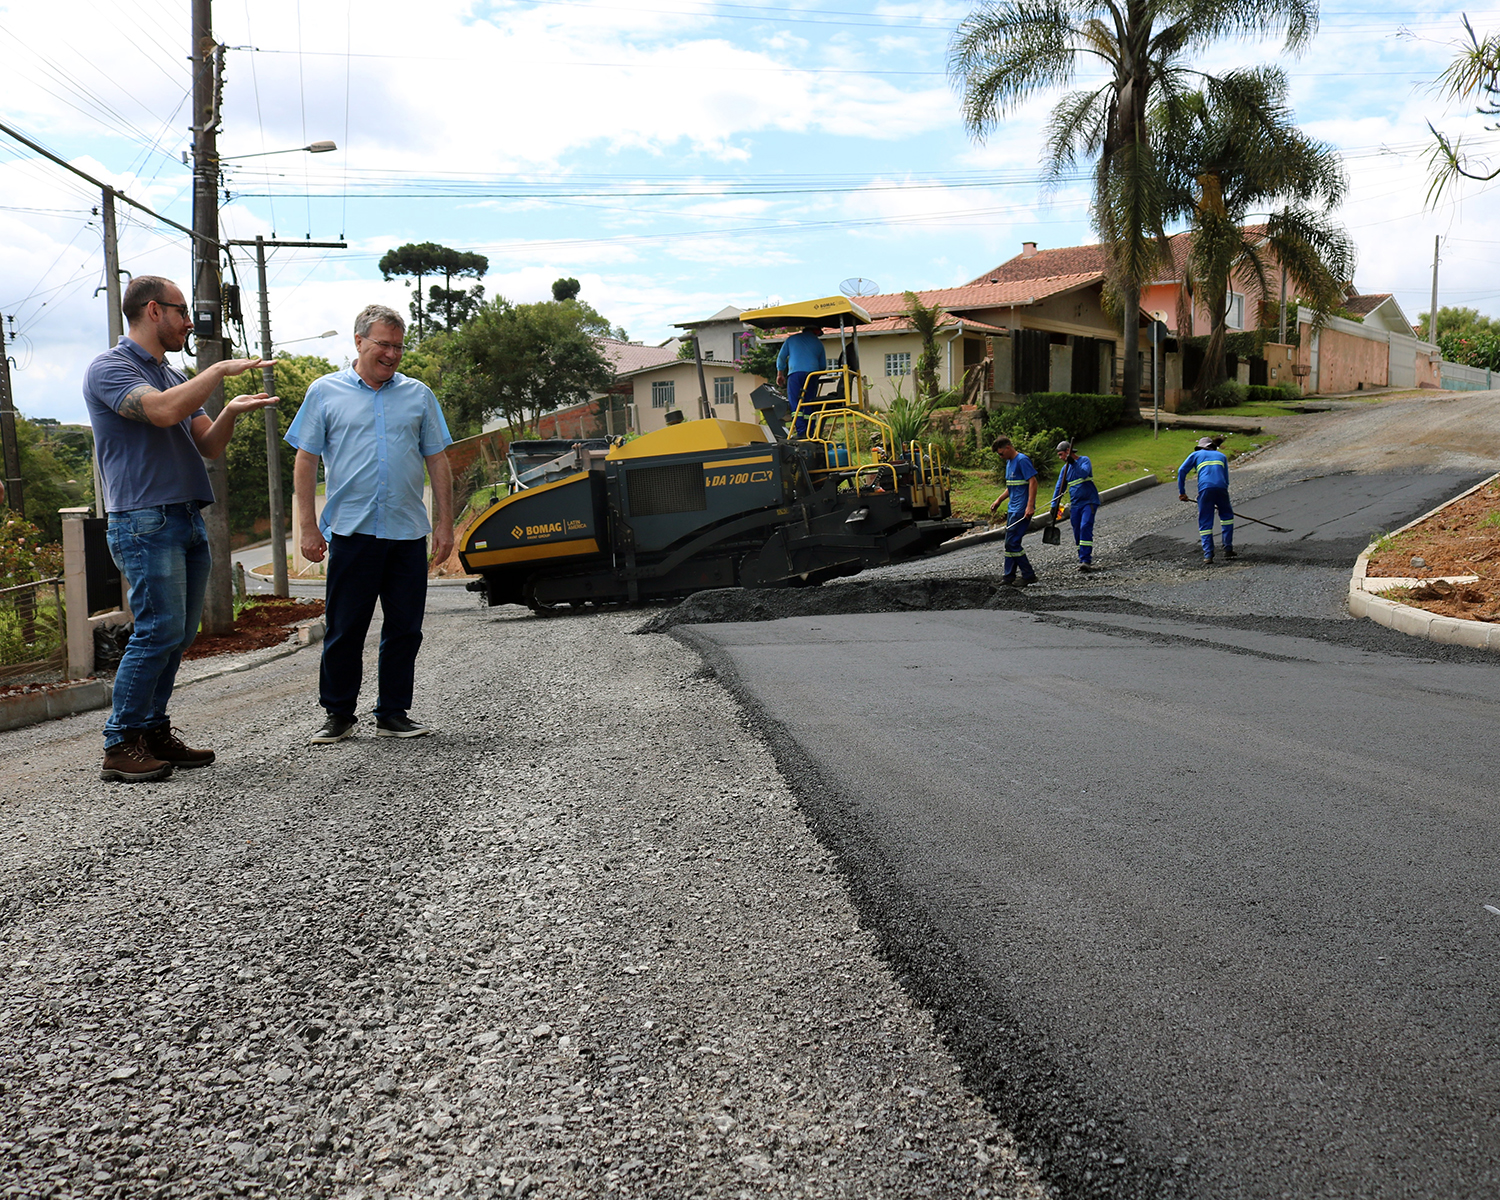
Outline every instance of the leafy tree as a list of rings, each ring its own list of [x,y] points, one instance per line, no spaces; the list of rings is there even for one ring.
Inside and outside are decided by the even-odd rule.
[[[1094,161],[1093,224],[1108,249],[1110,295],[1123,324],[1125,396],[1139,395],[1141,379],[1137,352],[1140,290],[1162,266],[1166,245],[1163,208],[1167,191],[1156,160],[1147,113],[1152,102],[1187,90],[1188,63],[1220,39],[1286,30],[1286,48],[1300,48],[1316,30],[1317,0],[987,0],[959,25],[950,47],[950,74],[961,89],[963,118],[972,135],[980,138],[1000,128],[1004,117],[1038,93],[1071,85],[1081,70],[1103,66],[1109,77],[1098,87],[1065,95],[1053,110],[1046,151],[1046,172],[1055,183],[1080,160]]]
[[[80,446],[62,440],[56,426],[39,424],[18,415],[15,424],[18,448],[24,515],[39,528],[47,541],[58,542],[62,536],[62,520],[57,509],[92,505],[94,497],[90,442]]]
[[[1461,42],[1458,54],[1437,80],[1438,91],[1450,100],[1478,100],[1474,111],[1483,116],[1500,116],[1500,33],[1491,33],[1481,40],[1465,15],[1463,21],[1467,42]],[[1435,204],[1444,191],[1455,185],[1459,178],[1488,182],[1500,175],[1500,166],[1488,171],[1488,161],[1478,166],[1472,165],[1459,137],[1450,140],[1428,122],[1436,143],[1429,153],[1430,183],[1427,202]],[[1500,129],[1500,124],[1486,126],[1487,131]]]
[[[739,364],[741,370],[774,381],[777,373],[776,362],[780,346],[764,343],[751,333],[741,333],[741,352]]]
[[[1438,343],[1443,361],[1496,370],[1500,370],[1500,331],[1490,329],[1445,331],[1440,321]]]
[[[611,335],[610,322],[585,303],[573,300],[514,305],[497,296],[444,342],[441,396],[445,409],[461,421],[480,424],[492,415],[499,415],[513,431],[534,426],[542,413],[581,402],[609,387],[613,375],[596,339]]]
[[[1451,332],[1461,336],[1488,333],[1500,334],[1500,320],[1480,314],[1473,308],[1441,306],[1438,311],[1437,329],[1441,338]],[[1422,312],[1415,329],[1420,340],[1429,340],[1428,325],[1430,313]]]
[[[1268,297],[1276,292],[1275,271],[1283,271],[1304,303],[1315,309],[1319,323],[1342,303],[1347,280],[1353,275],[1356,248],[1344,230],[1329,215],[1345,195],[1347,184],[1337,152],[1298,130],[1286,101],[1287,79],[1277,68],[1233,72],[1196,93],[1169,96],[1152,109],[1161,162],[1174,194],[1166,209],[1169,216],[1188,216],[1192,226],[1187,278],[1210,315],[1210,335],[1193,398],[1200,406],[1208,390],[1226,378],[1225,345],[1230,284],[1234,283]],[[1250,212],[1271,211],[1264,227],[1244,227]],[[1255,315],[1254,325],[1263,324],[1263,313]]]
[[[581,291],[581,283],[575,278],[560,278],[553,282],[551,290],[554,301],[561,302],[576,299]]]
[[[259,411],[241,418],[225,451],[230,531],[247,537],[257,532],[257,523],[269,519],[268,479],[265,420]],[[318,356],[278,356],[275,366],[275,393],[281,400],[270,412],[275,412],[279,437],[283,438],[305,397],[308,387],[317,379],[337,369],[328,361]],[[290,519],[293,463],[296,451],[282,439],[279,454],[284,514]],[[261,373],[255,370],[225,380],[225,399],[260,392],[263,386]]]
[[[483,301],[483,286],[479,285],[466,289],[453,287],[453,280],[465,278],[481,279],[489,267],[487,258],[476,253],[461,251],[433,243],[406,244],[389,251],[381,259],[378,265],[384,279],[415,278],[411,308],[415,329],[415,339],[419,344],[427,334],[429,324],[437,329],[454,329],[467,320]],[[445,279],[442,287],[435,284],[428,289],[426,308],[423,303],[423,279],[440,275]]]
[[[921,338],[922,348],[915,370],[916,396],[918,400],[925,398],[929,405],[935,403],[939,392],[938,368],[940,361],[940,352],[937,341],[937,332],[944,310],[937,306],[926,307],[915,292],[908,291],[903,294],[908,306],[908,316],[914,329]]]

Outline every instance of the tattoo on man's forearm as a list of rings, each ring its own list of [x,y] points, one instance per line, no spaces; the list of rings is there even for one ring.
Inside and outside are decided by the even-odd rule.
[[[143,384],[129,391],[121,402],[118,411],[119,415],[127,419],[144,423],[152,423],[144,408],[144,399],[157,390],[147,385]]]

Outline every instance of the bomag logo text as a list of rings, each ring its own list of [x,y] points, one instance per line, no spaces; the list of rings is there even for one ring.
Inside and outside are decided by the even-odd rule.
[[[543,524],[525,526],[524,536],[528,538],[540,537],[563,532],[563,523],[559,521]]]

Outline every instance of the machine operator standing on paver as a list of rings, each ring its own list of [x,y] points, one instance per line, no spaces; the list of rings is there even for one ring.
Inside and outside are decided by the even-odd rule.
[[[1077,453],[1070,441],[1062,441],[1055,450],[1062,465],[1052,499],[1052,514],[1055,521],[1065,487],[1067,491],[1069,515],[1079,558],[1079,571],[1090,572],[1095,569],[1092,563],[1094,521],[1100,501],[1100,494],[1092,478],[1092,467],[1090,458]]]
[[[1221,539],[1226,559],[1238,557],[1232,546],[1234,517],[1228,489],[1228,458],[1218,447],[1224,439],[1205,437],[1197,441],[1196,448],[1179,467],[1177,478],[1180,502],[1190,500],[1185,491],[1186,475],[1196,471],[1199,531],[1205,565],[1214,562],[1214,517],[1217,510],[1221,528]]]

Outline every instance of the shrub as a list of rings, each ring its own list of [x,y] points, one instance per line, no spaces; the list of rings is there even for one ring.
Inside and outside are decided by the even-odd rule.
[[[1234,406],[1245,402],[1250,388],[1236,380],[1225,379],[1207,390],[1204,401],[1204,408],[1217,408]]]
[[[1273,385],[1252,385],[1248,387],[1247,398],[1249,402],[1283,403],[1299,401],[1303,398],[1301,391],[1294,385],[1287,382]]]
[[[1062,436],[1081,439],[1121,423],[1129,415],[1124,396],[1068,393],[1038,393],[1027,397],[1021,404],[992,413],[986,429],[988,441],[1003,433],[1018,443],[1044,430],[1062,429],[1068,432]]]
[[[928,430],[931,420],[933,406],[931,400],[907,397],[898,384],[895,396],[884,416],[891,429],[896,446],[905,446],[914,441],[920,440]]]
[[[0,509],[0,587],[9,587],[40,579],[61,576],[63,571],[62,546],[47,541],[41,529],[12,510]]]

